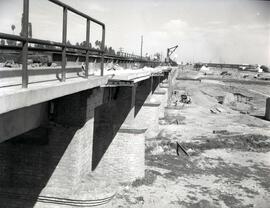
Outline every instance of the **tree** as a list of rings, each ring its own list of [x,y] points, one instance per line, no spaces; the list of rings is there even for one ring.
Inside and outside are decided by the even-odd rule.
[[[106,45],[104,48],[104,52],[107,53],[108,53],[108,49]]]
[[[80,46],[83,47],[87,47],[87,45],[86,41],[84,41],[80,43]]]
[[[71,45],[72,45],[70,41],[69,40],[65,43],[70,46]]]
[[[95,42],[95,46],[100,49],[101,49],[101,41],[97,40]]]
[[[159,53],[155,53],[154,55],[154,59],[157,60],[161,60],[161,54]]]
[[[14,24],[13,25],[12,23],[11,28],[13,32],[14,35],[14,31],[15,29],[16,28]]]
[[[111,47],[109,47],[108,50],[108,54],[113,55],[115,55],[115,50]]]
[[[89,41],[89,45],[88,46],[86,41],[84,41],[80,43],[80,46],[83,47],[88,47],[92,48],[92,46],[90,42]]]

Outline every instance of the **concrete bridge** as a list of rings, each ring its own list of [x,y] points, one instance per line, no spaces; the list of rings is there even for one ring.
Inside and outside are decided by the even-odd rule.
[[[0,89],[0,160],[1,164],[0,175],[0,204],[5,207],[66,207],[73,206],[90,207],[94,205],[101,205],[107,203],[117,191],[117,183],[122,182],[128,182],[144,176],[144,140],[148,137],[154,137],[158,129],[158,118],[163,116],[162,111],[167,100],[167,84],[159,84],[169,76],[170,69],[158,67],[154,70],[130,72],[104,76],[91,76],[87,79],[79,78],[69,79],[64,82],[49,82],[32,84],[26,89],[21,89],[17,86]]]
[[[164,116],[164,106],[166,106],[168,93],[168,84],[166,80],[170,80],[170,67],[145,68],[134,70],[106,70],[112,62],[122,61],[128,68],[136,62],[140,63],[141,67],[159,64],[140,57],[110,57],[104,54],[105,30],[105,24],[74,9],[56,0],[48,0],[63,8],[63,39],[62,43],[34,39],[28,36],[29,0],[24,0],[23,36],[0,33],[0,38],[18,41],[22,43],[20,47],[12,48],[16,51],[21,50],[22,64],[21,68],[0,69],[0,199],[1,207],[18,208],[45,208],[106,206],[110,207],[109,203],[117,191],[120,182],[129,182],[144,176],[144,142],[146,138],[157,136],[158,128],[158,119]],[[102,45],[100,50],[84,47],[66,45],[67,11],[78,14],[87,20],[86,44],[89,44],[90,21],[102,26]],[[40,50],[30,47],[28,43],[35,43],[60,47],[60,60],[61,67],[49,68],[41,67],[31,68],[27,62],[31,50]],[[80,57],[85,64],[85,69],[75,66],[68,66],[69,48],[80,50]],[[90,61],[95,59],[99,61]]]

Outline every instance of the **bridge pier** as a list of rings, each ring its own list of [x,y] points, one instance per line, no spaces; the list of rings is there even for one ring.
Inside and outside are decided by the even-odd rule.
[[[159,110],[158,117],[160,119],[164,118],[164,110],[167,104],[167,94],[166,90],[162,89],[156,89],[153,94],[152,96],[152,100],[158,102],[160,102],[160,106],[158,112]]]
[[[269,96],[266,100],[266,104],[265,119],[269,121],[270,121],[270,98]]]
[[[0,149],[1,160],[0,183],[0,201],[2,206],[11,208],[16,207],[28,208],[31,207],[57,207],[59,203],[65,206],[71,203],[74,205],[97,204],[102,202],[104,198],[112,196],[115,191],[110,191],[113,180],[100,176],[92,174],[92,166],[94,151],[96,151],[93,147],[95,108],[103,103],[103,89],[99,88],[94,88],[57,99],[53,101],[55,110],[51,116],[53,122],[50,123],[48,133],[42,141],[33,139],[30,142],[28,137],[21,139],[13,139],[1,144]]]
[[[164,117],[164,109],[167,104],[167,90],[163,88],[159,87],[161,86],[160,82],[164,79],[164,75],[162,76],[158,76],[154,77],[154,82],[153,86],[152,93],[151,101],[154,102],[159,102],[160,104],[158,112],[159,110],[159,119],[165,118]]]
[[[144,137],[145,127],[141,128],[133,126],[135,111],[136,84],[132,86],[121,86],[110,88],[105,88],[105,103],[95,109],[95,122],[93,148],[94,153],[93,157],[92,168],[93,174],[102,174],[104,177],[109,178],[118,182],[128,182],[140,177],[144,177]]]
[[[158,118],[159,112],[158,114],[160,103],[158,102],[145,102],[142,107],[140,111],[137,115],[135,119],[135,126],[138,128],[147,128],[145,135],[146,139],[149,138],[153,138],[157,136],[159,132],[159,127],[158,122],[159,116]]]
[[[135,120],[133,126],[137,127],[138,128],[147,128],[147,129],[145,134],[146,138],[151,138],[155,137],[158,133],[159,128],[158,121],[159,110],[160,102],[159,102],[155,100],[151,100],[153,87],[153,79],[151,78],[140,82],[139,81],[136,92],[135,114]]]

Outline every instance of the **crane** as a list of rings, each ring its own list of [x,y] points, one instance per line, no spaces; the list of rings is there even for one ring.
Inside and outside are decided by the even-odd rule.
[[[170,48],[167,48],[167,54],[166,63],[176,64],[174,62],[174,61],[171,60],[170,57],[175,51],[178,47],[178,45],[174,46]]]

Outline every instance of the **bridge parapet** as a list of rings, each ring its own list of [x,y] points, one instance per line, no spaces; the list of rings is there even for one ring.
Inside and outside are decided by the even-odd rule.
[[[90,68],[89,66],[90,60],[98,60],[100,69],[99,74],[103,77],[105,61],[126,62],[124,63],[138,62],[142,64],[142,65],[155,66],[161,62],[152,60],[148,58],[126,53],[121,53],[118,55],[105,54],[105,25],[104,23],[89,16],[57,0],[47,0],[54,4],[63,8],[62,42],[58,42],[47,40],[36,39],[31,37],[28,30],[29,20],[29,0],[23,0],[23,7],[22,30],[21,36],[3,33],[0,32],[0,38],[10,40],[22,42],[18,45],[1,45],[0,53],[7,51],[19,51],[20,53],[14,52],[21,56],[22,69],[16,69],[20,71],[21,82],[20,83],[23,88],[27,88],[29,83],[30,77],[36,71],[28,68],[28,57],[34,55],[29,53],[32,51],[35,52],[45,53],[53,59],[60,59],[61,67],[57,72],[57,79],[63,82],[68,78],[67,75],[70,71],[67,66],[67,62],[70,57],[82,58],[85,65],[83,71],[80,76],[87,79],[93,73],[89,73]],[[67,41],[67,17],[69,11],[86,19],[86,31],[85,46],[70,45]],[[97,49],[90,47],[90,22],[101,26],[102,30],[101,44],[100,49]],[[54,48],[42,48],[30,46],[31,43],[35,44],[39,44],[47,46],[51,46]],[[7,74],[10,72],[4,71],[3,73],[0,67],[0,79],[2,78],[2,74]],[[51,72],[47,73],[51,75]],[[35,80],[35,76],[32,81]]]
[[[29,77],[28,72],[28,58],[29,48],[28,44],[33,43],[51,46],[60,47],[61,49],[61,55],[62,59],[61,64],[61,81],[66,81],[66,76],[67,48],[81,50],[85,51],[85,78],[88,78],[89,60],[89,55],[90,51],[95,52],[101,54],[101,75],[103,75],[104,62],[105,42],[105,24],[67,5],[57,0],[47,0],[63,8],[63,19],[62,38],[62,42],[57,42],[37,39],[30,37],[28,29],[29,21],[29,0],[23,0],[23,8],[22,31],[22,36],[8,34],[4,33],[0,33],[0,38],[17,41],[20,41],[22,44],[22,52],[21,50],[22,56],[22,87],[27,89]],[[78,46],[67,44],[67,19],[68,11],[72,12],[86,19],[86,46]],[[102,32],[101,49],[95,49],[91,48],[89,43],[90,33],[90,22],[100,25],[102,28]]]

